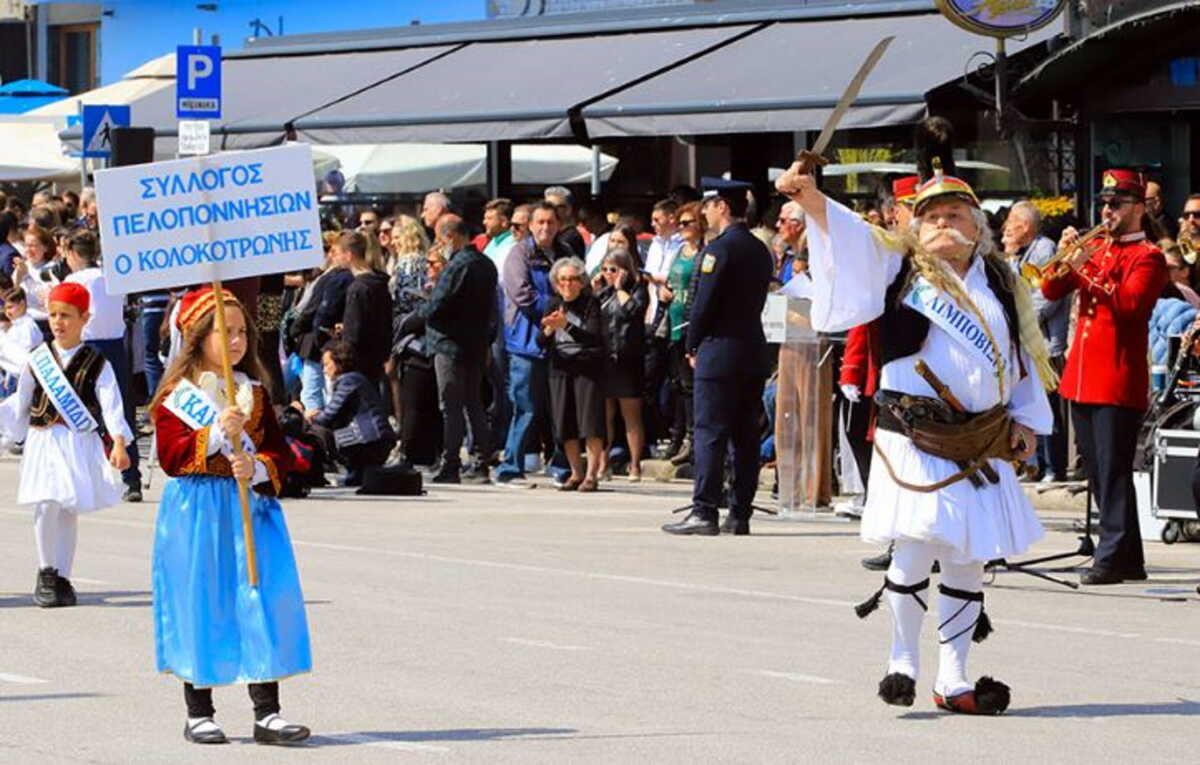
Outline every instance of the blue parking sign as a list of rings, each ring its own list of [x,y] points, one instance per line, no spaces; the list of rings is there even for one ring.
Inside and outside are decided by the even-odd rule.
[[[216,119],[221,117],[221,48],[217,46],[200,46],[186,45],[177,47],[177,65],[176,82],[178,119]]]
[[[127,105],[86,105],[83,107],[82,156],[93,158],[110,158],[112,149],[112,129],[116,127],[129,127],[131,123],[131,108]]]

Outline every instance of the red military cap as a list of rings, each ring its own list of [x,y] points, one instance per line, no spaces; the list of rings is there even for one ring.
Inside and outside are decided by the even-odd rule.
[[[919,182],[919,176],[915,175],[901,177],[893,181],[892,186],[892,192],[894,199],[897,203],[901,203],[912,204],[916,199]]]
[[[90,294],[83,285],[73,282],[63,282],[52,288],[48,297],[48,303],[62,303],[74,306],[79,310],[80,314],[86,314],[90,307]]]
[[[182,331],[186,331],[202,319],[215,312],[216,296],[212,287],[205,287],[185,294],[180,300],[180,307],[176,322],[177,327]],[[222,288],[222,299],[227,306],[240,304],[237,298],[229,291]]]
[[[1104,197],[1109,197],[1119,194],[1125,194],[1144,202],[1146,189],[1146,177],[1142,172],[1126,169],[1111,169],[1105,171],[1102,176],[1101,190],[1097,196]]]

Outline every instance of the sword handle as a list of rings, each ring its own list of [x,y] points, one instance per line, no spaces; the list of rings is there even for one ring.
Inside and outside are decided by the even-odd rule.
[[[797,156],[797,160],[800,164],[798,170],[798,174],[803,175],[813,175],[817,168],[828,164],[830,160],[819,154],[806,149],[799,152]]]

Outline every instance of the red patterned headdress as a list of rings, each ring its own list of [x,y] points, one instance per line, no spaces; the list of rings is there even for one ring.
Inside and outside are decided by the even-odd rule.
[[[216,296],[212,287],[205,287],[185,294],[180,301],[180,308],[176,323],[178,328],[184,332],[215,311],[216,301]],[[238,299],[228,290],[222,289],[222,298],[226,305],[240,306]]]

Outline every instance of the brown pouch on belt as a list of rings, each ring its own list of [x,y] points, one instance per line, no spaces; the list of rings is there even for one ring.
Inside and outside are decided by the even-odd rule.
[[[1008,461],[1014,459],[1010,443],[1012,420],[1005,408],[997,407],[972,417],[961,424],[948,424],[925,420],[902,425],[901,430],[922,451],[935,456],[955,461],[973,461],[985,458],[996,458]]]

